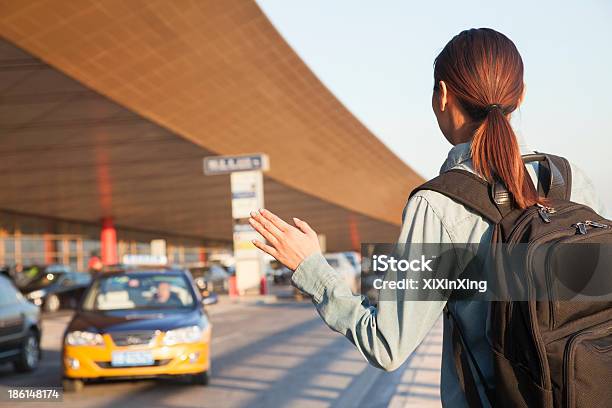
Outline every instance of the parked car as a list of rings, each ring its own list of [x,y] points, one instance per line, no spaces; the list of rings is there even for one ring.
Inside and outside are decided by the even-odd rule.
[[[293,272],[289,269],[276,260],[271,260],[267,265],[266,275],[271,276],[275,284],[289,284],[291,276]]]
[[[125,379],[149,377],[189,376],[194,384],[206,385],[209,381],[210,365],[210,345],[212,328],[195,285],[188,270],[182,269],[162,268],[154,270],[146,269],[136,269],[97,274],[65,332],[62,353],[63,386],[66,391],[78,391],[83,388],[85,381],[106,378]]]
[[[207,266],[191,267],[189,270],[198,287],[202,290],[205,290],[209,292],[227,293],[229,289],[229,281],[230,275],[225,268],[218,264],[212,264]]]
[[[7,277],[0,275],[0,363],[12,362],[16,372],[26,372],[35,370],[38,366],[41,354],[40,346],[41,330],[39,308],[26,300]]]
[[[91,281],[91,277],[89,273],[68,271],[64,269],[59,269],[47,268],[44,272],[39,274],[20,289],[26,298],[36,305],[42,307],[44,311],[50,312],[54,312],[62,308],[75,308]]]
[[[34,265],[15,266],[12,272],[13,280],[15,285],[19,288],[23,287],[36,278],[45,271],[46,267],[43,265],[32,264]]]
[[[325,258],[331,267],[335,269],[345,280],[351,289],[355,294],[360,293],[360,272],[355,268],[353,266],[347,257],[344,253],[329,253],[324,255]]]
[[[2,275],[8,278],[12,281],[13,280],[13,276],[11,274],[11,270],[9,266],[3,265],[4,266],[0,266],[0,275]]]

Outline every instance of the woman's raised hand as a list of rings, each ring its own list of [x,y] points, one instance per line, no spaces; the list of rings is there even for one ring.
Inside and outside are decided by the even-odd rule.
[[[293,219],[295,226],[289,224],[268,210],[262,209],[258,212],[252,211],[248,222],[268,241],[269,245],[257,240],[252,241],[254,245],[263,251],[269,254],[291,270],[295,270],[305,258],[314,253],[320,251],[319,241],[316,232],[304,221],[294,218]]]

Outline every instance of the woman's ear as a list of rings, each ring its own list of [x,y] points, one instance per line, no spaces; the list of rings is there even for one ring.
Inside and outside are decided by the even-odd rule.
[[[441,80],[438,85],[439,98],[438,101],[439,105],[439,109],[441,112],[445,111],[448,102],[447,97],[448,97],[447,88],[445,82]]]

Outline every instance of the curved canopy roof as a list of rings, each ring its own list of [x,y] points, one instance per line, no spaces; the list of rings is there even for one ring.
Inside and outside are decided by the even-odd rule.
[[[202,155],[265,152],[270,156],[271,169],[266,175],[269,182],[265,189],[283,189],[287,207],[307,216],[300,208],[316,201],[344,209],[355,219],[368,220],[396,229],[408,194],[422,179],[385,146],[342,105],[307,67],[274,28],[255,2],[239,0],[178,2],[100,1],[59,2],[51,0],[24,2],[16,0],[3,2],[0,11],[0,34],[10,42],[86,87],[71,84],[51,90],[41,78],[38,84],[27,82],[21,74],[37,69],[28,58],[12,57],[4,65],[6,90],[22,86],[18,98],[30,98],[40,104],[42,98],[61,100],[61,92],[74,91],[65,97],[72,105],[70,113],[56,106],[49,118],[71,121],[93,113],[87,109],[88,94],[102,94],[109,110],[97,112],[107,121],[105,126],[127,126],[132,130],[120,136],[99,131],[89,153],[99,160],[138,162],[136,158],[119,155],[118,150],[128,150],[128,144],[149,143],[152,148],[140,151],[143,163],[157,158],[130,175],[136,177],[158,166],[151,174],[180,174],[180,167],[188,164],[194,168],[184,183],[193,182]],[[18,103],[27,118],[20,118],[6,106],[1,125],[6,129],[21,128],[37,119],[42,112],[25,109]],[[153,123],[157,133],[125,124],[140,118]],[[163,182],[167,189],[181,189],[171,178]],[[162,141],[177,135],[192,143]],[[191,146],[192,161],[184,162],[180,159]],[[105,178],[97,165],[95,179]],[[5,92],[5,104],[16,105],[6,98],[11,94]],[[217,182],[198,180],[195,185]],[[121,183],[115,183],[114,189],[125,188]],[[12,136],[15,144],[21,136]]]

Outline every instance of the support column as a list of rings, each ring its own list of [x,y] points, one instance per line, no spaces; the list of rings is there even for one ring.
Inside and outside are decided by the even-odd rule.
[[[116,231],[113,222],[112,218],[108,217],[102,218],[102,226],[100,242],[101,242],[101,260],[104,265],[110,265],[118,263],[117,256],[117,246]]]
[[[232,198],[232,213],[234,221],[233,239],[234,243],[234,255],[236,262],[236,282],[238,293],[243,294],[256,290],[261,294],[267,294],[267,288],[263,253],[252,244],[252,239],[261,239],[259,235],[248,222],[251,211],[256,211],[264,206],[263,183],[263,172],[258,170],[250,171],[234,172],[230,174]]]
[[[47,265],[55,263],[57,258],[56,254],[57,248],[56,242],[54,238],[56,238],[50,234],[46,233],[43,236],[44,248],[43,246],[44,252],[44,264]]]
[[[0,228],[0,265],[6,265],[6,255],[5,244],[5,240],[8,235],[8,233],[4,228]]]
[[[21,235],[22,237],[21,231],[19,226],[16,226],[14,232],[14,259],[15,265],[19,268],[23,267],[22,252],[22,246]]]

